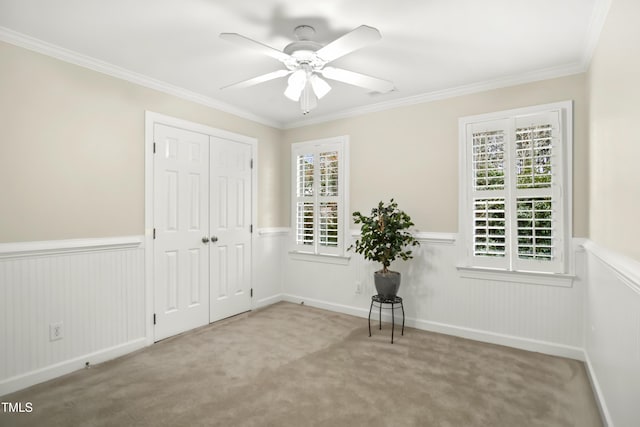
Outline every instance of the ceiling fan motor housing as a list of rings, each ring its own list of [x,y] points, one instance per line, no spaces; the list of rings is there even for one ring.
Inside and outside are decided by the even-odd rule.
[[[294,29],[294,33],[298,39],[298,40],[287,45],[282,51],[295,59],[296,60],[284,64],[291,70],[295,70],[302,64],[309,64],[312,69],[320,69],[327,63],[317,56],[315,52],[323,47],[323,45],[310,39],[315,35],[315,30],[313,27],[306,25],[300,25]]]

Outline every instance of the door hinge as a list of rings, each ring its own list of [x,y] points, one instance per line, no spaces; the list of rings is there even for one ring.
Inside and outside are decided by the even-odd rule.
[[[154,227],[153,232],[153,239],[156,239],[156,230]]]
[[[253,288],[251,288],[250,291],[250,296],[252,299],[253,295]]]
[[[250,169],[253,169],[254,164],[254,160],[252,159],[250,159]]]
[[[154,312],[153,317],[153,324],[156,325],[156,315]]]
[[[153,152],[155,155],[156,151],[156,144],[154,141],[153,146]]]
[[[250,228],[250,233],[253,233],[253,226],[251,223]]]

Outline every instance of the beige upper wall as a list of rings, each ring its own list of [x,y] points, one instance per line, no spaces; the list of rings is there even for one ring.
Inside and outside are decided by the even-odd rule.
[[[144,131],[145,109],[257,138],[258,142],[258,227],[276,227],[288,224],[288,210],[282,210],[281,168],[289,166],[281,161],[282,131],[210,108],[4,43],[0,42],[0,121],[2,133],[0,150],[0,242],[36,241],[62,239],[137,235],[144,234]]]
[[[598,243],[640,261],[640,228],[637,223],[640,216],[640,176],[638,160],[640,156],[640,134],[637,129],[640,124],[640,26],[637,21],[640,16],[640,2],[636,0],[613,0],[588,73],[588,85],[590,98],[590,157],[591,161],[590,200],[590,238]]]
[[[567,100],[574,100],[573,207],[573,235],[577,237],[588,236],[588,138],[586,76],[581,74],[572,76],[516,86],[410,106],[285,131],[285,141],[290,143],[341,135],[350,135],[350,210],[369,211],[379,200],[394,197],[402,208],[410,214],[419,230],[437,232],[456,232],[458,228],[458,118],[465,116]],[[283,209],[287,208],[290,195],[288,185],[283,191],[285,197]]]

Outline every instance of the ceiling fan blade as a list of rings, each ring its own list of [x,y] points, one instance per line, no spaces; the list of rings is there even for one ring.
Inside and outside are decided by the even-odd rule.
[[[392,91],[394,88],[394,84],[389,81],[354,72],[343,69],[331,67],[326,67],[319,72],[326,78],[369,89],[377,92],[384,93]]]
[[[237,44],[238,45],[248,48],[274,58],[282,62],[293,59],[290,55],[266,45],[241,35],[236,33],[221,33],[220,38]]]
[[[362,25],[318,50],[316,53],[320,58],[327,62],[330,62],[336,59],[375,42],[381,38],[380,32],[375,28],[364,25]]]
[[[278,78],[283,77],[291,73],[291,71],[286,70],[282,69],[246,80],[222,87],[221,90],[232,88],[237,89],[244,88],[255,85]]]

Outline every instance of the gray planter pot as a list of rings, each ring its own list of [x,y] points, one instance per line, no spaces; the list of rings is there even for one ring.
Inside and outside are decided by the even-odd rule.
[[[400,272],[390,271],[387,273],[383,273],[380,271],[374,272],[374,281],[376,289],[378,294],[387,297],[396,297],[400,284],[401,280],[401,276]]]

